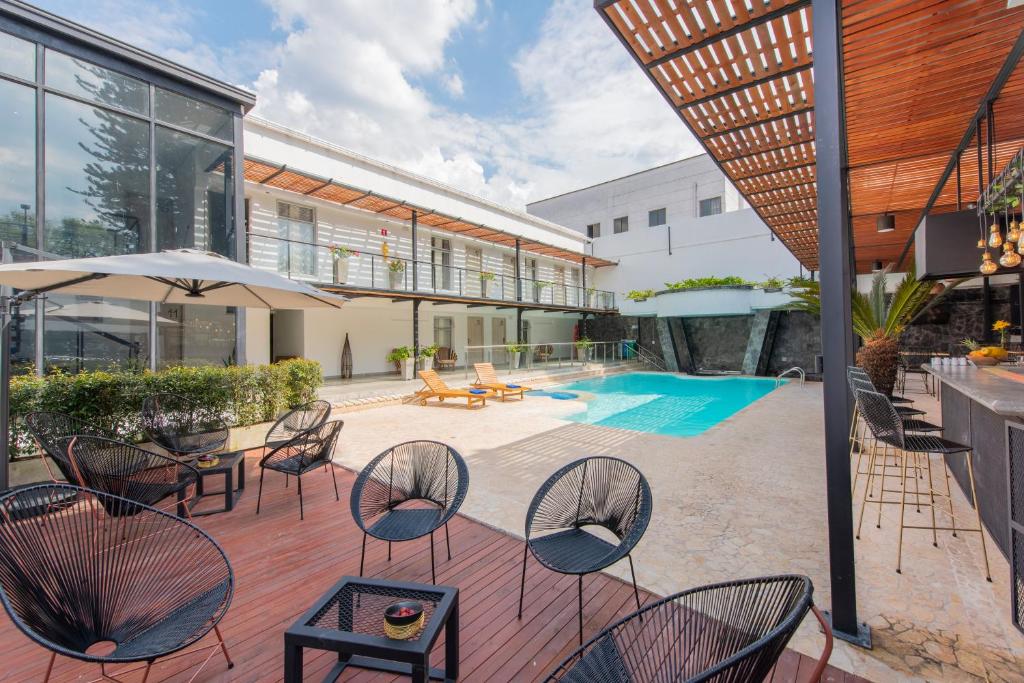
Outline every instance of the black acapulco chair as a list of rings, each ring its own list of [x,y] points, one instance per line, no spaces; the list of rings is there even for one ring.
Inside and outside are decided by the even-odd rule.
[[[104,680],[122,681],[118,677],[143,668],[138,665],[113,673],[106,669],[110,665],[145,663],[142,683],[156,660],[210,649],[200,669],[220,650],[231,669],[233,665],[218,626],[233,597],[233,572],[225,554],[211,536],[185,520],[127,499],[66,484],[40,484],[17,489],[0,496],[0,599],[17,629],[51,653],[43,681],[48,681],[57,655],[100,664]],[[25,505],[25,501],[66,500],[70,494],[78,497],[75,506]],[[212,630],[218,642],[182,653]],[[104,510],[135,508],[134,513],[111,517]]]
[[[78,483],[78,478],[71,465],[67,449],[70,438],[76,435],[84,435],[100,437],[111,437],[107,432],[88,422],[64,413],[49,411],[37,411],[26,414],[25,421],[27,428],[41,449],[40,455],[52,481],[58,481],[45,456],[49,455],[67,482]]]
[[[367,535],[388,542],[388,560],[391,560],[391,544],[430,536],[432,582],[436,584],[436,571],[434,559],[434,532],[444,526],[448,559],[452,558],[447,524],[460,508],[468,491],[469,479],[468,469],[461,455],[445,443],[421,440],[407,442],[393,446],[380,454],[361,471],[352,488],[350,503],[352,516],[364,534],[360,563],[360,576],[363,575]]]
[[[173,457],[145,450],[126,443],[101,437],[78,435],[67,440],[77,483],[84,487],[136,502],[146,506],[156,507],[167,498],[175,496],[178,515],[190,518],[187,502],[200,476],[196,468]],[[136,505],[123,509],[107,509],[110,515],[133,514],[140,509]]]
[[[192,460],[202,455],[217,452],[225,446],[229,437],[229,429],[222,416],[181,395],[170,393],[160,393],[148,397],[144,400],[141,414],[143,429],[147,437],[158,446],[179,459]]]
[[[289,410],[274,423],[268,432],[265,439],[265,448],[272,449],[283,444],[301,432],[320,426],[326,422],[331,412],[331,403],[325,400],[315,400]]]
[[[522,617],[527,560],[529,552],[546,568],[559,573],[577,575],[579,637],[583,643],[582,587],[583,575],[599,571],[624,558],[628,558],[638,610],[640,603],[631,553],[644,534],[651,518],[653,501],[650,486],[641,472],[628,462],[618,458],[600,456],[581,459],[568,464],[557,471],[541,486],[531,502],[526,519],[522,578],[518,617]],[[618,542],[614,544],[588,531],[585,527],[600,527],[614,535]]]
[[[260,512],[263,483],[265,472],[269,470],[297,477],[300,508],[300,519],[304,519],[304,512],[301,476],[326,464],[331,471],[337,500],[340,500],[334,469],[331,465],[333,453],[340,431],[345,423],[341,419],[324,423],[316,427],[300,432],[265,455],[258,464],[261,469],[256,514]]]
[[[566,658],[547,678],[547,682],[586,683],[672,683],[714,681],[718,683],[741,683],[764,680],[809,610],[813,610],[825,633],[826,641],[822,656],[806,681],[819,681],[830,656],[833,643],[831,629],[812,601],[813,586],[807,576],[783,575],[732,581],[686,590],[648,605],[610,626]]]

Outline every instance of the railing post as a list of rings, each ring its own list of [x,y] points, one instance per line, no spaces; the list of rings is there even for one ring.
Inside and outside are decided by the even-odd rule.
[[[412,249],[411,253],[412,259],[412,290],[417,292],[418,286],[418,279],[417,275],[418,265],[418,214],[417,210],[411,210],[411,233]]]
[[[520,270],[521,272],[521,240],[516,237],[515,244],[515,274],[516,296],[516,301],[522,301],[522,286]]]
[[[375,256],[371,254],[370,256],[371,266],[371,270],[370,287],[371,289],[375,288]]]

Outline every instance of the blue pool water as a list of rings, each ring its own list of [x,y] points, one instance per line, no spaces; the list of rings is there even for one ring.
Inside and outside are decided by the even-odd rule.
[[[775,379],[730,377],[722,378],[701,378],[658,373],[629,373],[607,377],[589,379],[557,387],[558,391],[579,393],[585,409],[566,418],[577,422],[675,436],[696,436],[774,390]]]

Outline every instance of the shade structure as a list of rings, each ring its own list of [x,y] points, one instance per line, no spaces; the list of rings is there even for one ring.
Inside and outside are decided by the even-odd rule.
[[[0,491],[9,486],[9,399],[10,357],[10,313],[12,307],[21,305],[42,294],[68,294],[138,300],[172,304],[197,304],[275,309],[340,308],[347,298],[321,291],[309,285],[214,254],[190,249],[182,249],[151,253],[35,262],[0,265],[0,285],[20,290],[14,297],[0,297],[3,313],[0,387]]]
[[[54,318],[65,323],[60,329],[74,329],[78,322],[90,322],[94,320],[99,320],[108,325],[112,323],[149,323],[149,311],[97,300],[80,302],[64,305],[60,304],[50,305],[44,310],[47,318],[47,329],[53,329]],[[157,315],[156,320],[157,324],[176,324],[177,321],[167,317]],[[36,312],[32,307],[22,311],[23,315],[34,316]]]
[[[318,290],[309,285],[214,254],[188,249],[151,253],[10,264],[0,266],[0,284],[29,292],[83,295],[150,301],[172,304],[197,304],[278,309],[339,308],[347,299]]]

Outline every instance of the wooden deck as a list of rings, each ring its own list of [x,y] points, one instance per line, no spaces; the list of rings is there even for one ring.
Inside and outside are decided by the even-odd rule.
[[[315,471],[304,478],[305,520],[300,521],[295,485],[285,489],[283,475],[268,471],[260,516],[255,515],[258,474],[253,456],[249,458],[246,493],[232,513],[197,518],[198,523],[220,542],[232,562],[236,584],[233,602],[220,626],[236,665],[231,671],[217,654],[196,681],[278,681],[282,679],[283,633],[310,604],[342,576],[358,574],[361,536],[350,515],[348,501],[354,474],[337,468],[341,502],[336,501],[329,475]],[[523,541],[460,516],[450,525],[453,560],[445,560],[443,537],[437,545],[438,583],[459,586],[461,608],[460,681],[538,681],[577,646],[575,578],[545,571],[532,558],[528,565],[526,603],[522,622],[516,618]],[[631,585],[599,573],[584,578],[584,634],[588,637],[635,608]],[[430,583],[429,545],[427,539],[394,545],[392,562],[386,560],[386,543],[369,541],[367,549],[366,575]],[[5,653],[1,680],[20,681],[42,680],[49,654],[18,632],[7,617],[0,620],[0,650]],[[772,683],[805,682],[814,661],[788,650],[771,677]],[[148,681],[186,681],[201,656],[189,655],[155,665]],[[91,680],[99,674],[98,667],[59,657],[51,680],[62,682]],[[320,681],[336,660],[332,653],[305,651],[305,679]],[[345,681],[398,681],[394,676],[354,670],[341,676]],[[834,683],[859,683],[864,680],[830,667],[824,680]],[[443,635],[431,663],[436,666],[443,662]],[[141,681],[141,671],[124,676],[126,681]],[[643,602],[656,597],[641,592]],[[211,480],[209,488],[219,488],[219,481]],[[200,644],[215,642],[210,634]]]

